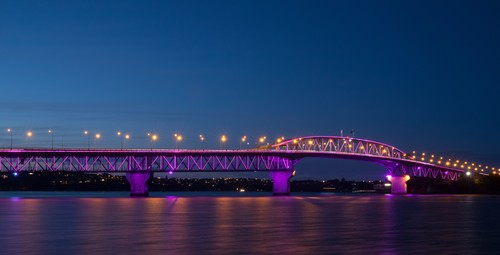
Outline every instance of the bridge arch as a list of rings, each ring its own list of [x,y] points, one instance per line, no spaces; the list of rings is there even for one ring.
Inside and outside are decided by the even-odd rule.
[[[343,154],[356,154],[368,156],[368,155],[375,156],[381,156],[391,158],[404,159],[407,155],[405,152],[393,146],[379,142],[370,140],[336,136],[306,136],[282,141],[271,146],[272,150],[285,151],[309,151],[330,153]]]
[[[394,193],[406,193],[406,182],[410,176],[419,176],[433,178],[438,178],[448,180],[457,180],[463,172],[462,170],[434,164],[417,161],[410,155],[394,146],[371,140],[348,137],[336,136],[305,136],[282,141],[270,146],[269,149],[274,151],[285,152],[292,154],[296,157],[297,161],[305,157],[311,157],[334,158],[355,160],[371,162],[385,167],[389,176],[393,184],[393,191],[398,190]]]

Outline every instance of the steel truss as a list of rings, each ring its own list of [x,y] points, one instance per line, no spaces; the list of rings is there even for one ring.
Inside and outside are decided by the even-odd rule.
[[[412,176],[426,177],[430,178],[448,180],[452,180],[454,181],[459,179],[459,178],[463,173],[455,171],[444,170],[442,169],[425,166],[414,166],[409,169],[408,174]]]
[[[338,154],[349,154],[364,155],[379,156],[391,158],[402,159],[406,157],[406,153],[392,146],[378,142],[369,140],[349,138],[350,137],[326,136],[311,136],[307,137],[303,137],[289,140],[273,145],[271,149],[283,151],[307,151],[328,152]]]

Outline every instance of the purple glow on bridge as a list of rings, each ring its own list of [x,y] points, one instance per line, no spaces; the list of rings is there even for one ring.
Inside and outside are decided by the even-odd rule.
[[[308,157],[335,158],[372,162],[384,166],[387,170],[390,182],[398,178],[400,184],[397,192],[401,193],[406,182],[410,176],[417,176],[450,180],[456,180],[466,172],[462,169],[440,164],[419,161],[393,146],[370,140],[333,136],[307,136],[288,140],[273,145],[251,150],[204,150],[132,149],[120,150],[114,149],[86,150],[70,149],[66,150],[28,149],[0,150],[0,171],[65,171],[147,173],[160,172],[167,172],[171,175],[175,172],[190,172],[269,171],[275,183],[275,194],[284,194],[289,192],[289,186],[288,179],[292,177],[293,167],[302,159]],[[147,193],[141,185],[137,184],[136,193]],[[142,180],[133,182],[142,184]]]

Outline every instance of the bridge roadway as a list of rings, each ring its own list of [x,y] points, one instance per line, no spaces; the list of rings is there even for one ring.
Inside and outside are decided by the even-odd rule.
[[[132,196],[148,196],[148,183],[154,172],[193,172],[268,171],[273,182],[273,194],[278,195],[288,195],[290,191],[289,179],[295,174],[294,167],[302,158],[313,157],[345,159],[371,162],[384,166],[387,170],[387,175],[392,184],[391,192],[395,194],[406,193],[406,181],[412,176],[419,176],[451,180],[456,180],[465,172],[461,169],[449,167],[444,165],[419,161],[402,151],[392,146],[375,141],[334,136],[310,136],[287,140],[273,145],[255,149],[245,150],[199,150],[169,149],[69,149],[61,150],[39,149],[24,149],[0,150],[0,171],[16,172],[21,171],[71,171],[125,173],[127,178],[130,183]]]

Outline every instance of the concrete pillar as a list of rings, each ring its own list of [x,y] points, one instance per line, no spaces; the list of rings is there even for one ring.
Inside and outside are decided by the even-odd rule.
[[[273,195],[290,195],[290,178],[294,176],[295,171],[291,170],[286,170],[284,171],[274,171],[270,172],[270,176],[273,182]]]
[[[388,179],[391,183],[391,194],[406,194],[407,192],[407,186],[406,182],[410,179],[408,175],[404,176],[399,176],[401,177],[395,176],[389,176]]]
[[[152,177],[153,177],[153,173],[144,171],[142,172],[128,172],[126,173],[126,177],[130,184],[130,196],[142,196],[144,197],[149,196],[149,182]]]
[[[410,172],[410,167],[403,164],[392,162],[394,163],[387,163],[383,164],[386,168],[388,172],[387,178],[391,183],[391,193],[394,194],[406,194],[407,192],[407,187],[406,183],[410,178],[409,174]]]

